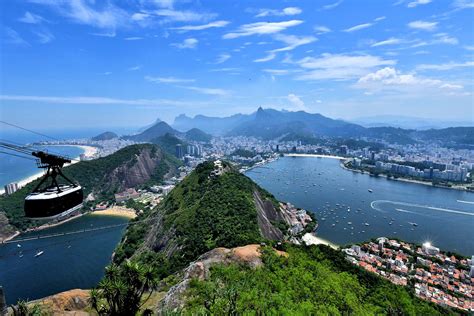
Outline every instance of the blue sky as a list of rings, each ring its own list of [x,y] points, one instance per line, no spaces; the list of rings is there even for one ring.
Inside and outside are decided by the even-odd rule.
[[[345,119],[378,115],[399,115],[452,120],[473,120],[474,40],[474,0],[367,0],[249,1],[124,0],[120,1],[56,0],[34,0],[26,1],[6,0],[0,2],[1,21],[0,114],[3,120],[35,128],[105,126],[139,126],[152,122],[158,117],[170,122],[180,113],[221,116],[255,111],[257,107],[307,111]]]

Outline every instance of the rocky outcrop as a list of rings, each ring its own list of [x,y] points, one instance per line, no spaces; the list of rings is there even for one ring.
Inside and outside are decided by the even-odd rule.
[[[220,264],[230,264],[235,263],[242,264],[246,264],[254,268],[258,267],[262,265],[260,246],[255,244],[229,249],[230,248],[216,248],[202,255],[195,261],[190,264],[182,273],[182,278],[180,282],[169,289],[163,299],[158,303],[157,310],[158,315],[165,315],[170,312],[178,312],[184,307],[186,300],[186,293],[189,288],[189,285],[192,279],[204,280],[209,278],[211,265]],[[286,252],[275,250],[278,255],[285,256],[289,256]]]
[[[256,206],[258,218],[257,219],[261,235],[268,239],[275,240],[282,240],[284,236],[283,232],[272,224],[276,222],[284,221],[280,211],[276,209],[270,200],[263,200],[260,194],[256,189],[253,194]]]
[[[13,237],[17,231],[13,226],[9,224],[8,218],[6,216],[4,212],[0,212],[0,243],[9,239]]]
[[[159,150],[155,150],[150,147],[142,148],[139,153],[130,159],[128,163],[123,164],[115,169],[108,175],[108,183],[112,186],[117,186],[119,191],[135,187],[144,183],[150,179],[156,171],[156,168],[163,159],[163,153]]]

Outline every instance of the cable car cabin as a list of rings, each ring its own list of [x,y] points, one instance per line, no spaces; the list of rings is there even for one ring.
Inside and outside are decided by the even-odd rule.
[[[24,209],[26,217],[34,219],[53,219],[63,217],[68,215],[82,207],[83,199],[83,192],[81,186],[60,185],[58,191],[58,187],[50,187],[43,191],[30,193],[25,199]]]

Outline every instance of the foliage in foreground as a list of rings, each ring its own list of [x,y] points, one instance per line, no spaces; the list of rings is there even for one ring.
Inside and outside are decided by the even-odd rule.
[[[265,250],[263,256],[264,265],[256,269],[252,269],[244,265],[217,265],[212,268],[210,279],[202,281],[192,280],[188,295],[187,305],[183,311],[184,314],[225,315],[245,314],[254,315],[270,314],[279,315],[436,315],[456,313],[417,299],[404,287],[396,286],[381,278],[352,266],[346,262],[342,254],[325,246],[303,248],[294,246],[288,246],[289,258],[277,256],[273,251]]]
[[[93,309],[100,315],[108,315],[127,316],[136,314],[146,302],[157,285],[158,279],[154,270],[147,266],[134,262],[129,261],[119,267],[115,265],[111,265],[107,267],[105,276],[100,282],[96,289],[91,290],[90,297],[90,303]]]

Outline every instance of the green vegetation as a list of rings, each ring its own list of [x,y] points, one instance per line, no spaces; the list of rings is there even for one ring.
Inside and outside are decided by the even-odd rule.
[[[394,285],[377,276],[352,265],[345,260],[342,253],[325,246],[302,247],[287,245],[288,258],[276,255],[270,248],[263,251],[263,266],[255,269],[242,265],[217,265],[212,268],[210,278],[203,281],[193,280],[188,291],[187,304],[182,314],[219,315],[254,314],[297,315],[428,315],[457,314],[453,311],[446,310],[416,298],[406,288]]]
[[[212,137],[212,136],[208,134],[197,128],[192,128],[185,133],[186,139],[193,141],[203,142],[207,143],[211,141]]]
[[[166,133],[165,135],[152,139],[151,142],[158,145],[166,152],[172,156],[175,157],[176,151],[176,145],[181,144],[185,150],[187,143],[178,138],[174,135],[170,133]]]
[[[251,158],[255,156],[256,155],[255,152],[250,151],[245,149],[240,148],[234,151],[234,152],[229,155],[232,156],[238,156],[246,158]]]
[[[44,315],[44,313],[40,306],[37,304],[31,304],[27,301],[21,300],[19,300],[16,304],[11,306],[12,312],[13,312],[12,316],[39,316]]]
[[[165,153],[157,146],[150,144],[141,144],[126,147],[109,156],[89,161],[82,161],[63,169],[64,174],[69,178],[80,184],[83,188],[85,197],[93,191],[97,202],[99,202],[113,199],[113,194],[124,189],[122,186],[122,177],[127,177],[126,172],[123,176],[114,175],[114,171],[125,166],[128,168],[132,167],[137,161],[137,157],[144,151],[148,150],[151,157],[160,160],[156,169],[152,175],[150,181],[161,182],[165,174],[177,167],[177,161]],[[0,197],[0,211],[5,213],[11,224],[20,230],[39,225],[43,221],[32,221],[25,218],[23,210],[24,198],[33,190],[40,180],[35,180],[13,194],[9,196]],[[91,206],[89,202],[84,204],[86,209]]]
[[[98,315],[110,315],[121,316],[136,315],[141,308],[151,296],[152,290],[156,288],[158,283],[155,271],[151,267],[139,264],[140,263],[130,261],[125,263],[121,266],[111,265],[106,268],[105,276],[100,282],[96,289],[91,290],[90,297],[90,305],[94,308]]]

